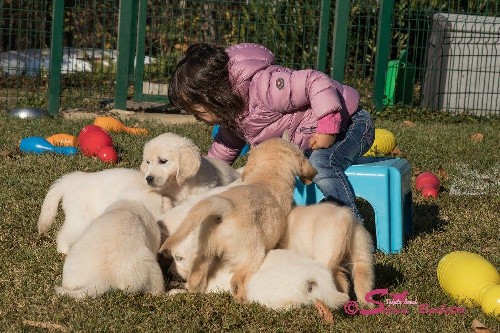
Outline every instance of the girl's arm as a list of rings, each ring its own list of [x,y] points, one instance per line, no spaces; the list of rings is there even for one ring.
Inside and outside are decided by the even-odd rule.
[[[306,70],[292,71],[282,67],[277,66],[273,66],[261,74],[257,82],[257,89],[260,101],[266,104],[268,108],[284,113],[292,111],[305,106],[310,105],[313,112],[318,120],[325,123],[333,120],[334,127],[324,131],[335,134],[339,132],[342,114],[339,111],[344,108],[348,111],[343,114],[351,114],[357,109],[359,101],[359,95],[356,90],[348,86],[345,86],[332,79],[322,72],[314,70]],[[321,119],[328,115],[332,115],[333,119],[329,117]],[[319,126],[325,126],[320,123]]]
[[[231,164],[235,161],[246,144],[246,142],[233,134],[232,132],[221,126],[220,126],[217,133],[214,138],[212,145],[208,152],[207,156],[216,158],[224,161]]]

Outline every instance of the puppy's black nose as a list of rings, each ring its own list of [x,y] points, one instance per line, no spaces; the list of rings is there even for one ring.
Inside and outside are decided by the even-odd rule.
[[[150,185],[153,183],[154,179],[154,177],[152,176],[147,176],[146,179],[147,183]]]

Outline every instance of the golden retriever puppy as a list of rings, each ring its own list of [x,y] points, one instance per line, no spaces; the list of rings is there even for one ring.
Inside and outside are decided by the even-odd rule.
[[[119,200],[135,200],[143,202],[156,218],[172,207],[172,200],[177,204],[193,193],[203,193],[214,187],[228,184],[234,180],[240,178],[240,173],[224,162],[209,159],[202,157],[198,148],[191,140],[172,133],[165,133],[148,141],[143,149],[144,160],[141,165],[141,171],[132,169],[116,168],[91,173],[75,172],[64,175],[52,184],[43,202],[38,222],[38,232],[43,235],[50,229],[57,215],[59,203],[62,199],[62,205],[65,216],[65,220],[57,235],[57,250],[62,253],[67,253],[70,247],[91,221],[101,215],[108,206]]]
[[[133,200],[142,202],[156,218],[172,207],[171,200],[146,184],[143,174],[138,170],[122,168],[115,168],[91,173],[75,172],[64,175],[52,184],[43,202],[37,225],[39,234],[47,233],[57,216],[59,203],[62,199],[62,207],[66,218],[57,234],[57,251],[66,254],[72,245],[90,223],[104,212],[107,207],[119,200]]]
[[[133,201],[118,201],[106,209],[104,213],[89,225],[68,252],[63,268],[62,286],[56,288],[57,292],[75,298],[81,298],[86,296],[95,297],[112,289],[118,289],[133,293],[146,293],[157,295],[164,292],[164,282],[162,272],[157,260],[157,253],[161,243],[160,234],[160,227],[155,219],[142,203]]]
[[[198,227],[200,226],[197,252],[187,279],[189,292],[205,292],[207,285],[207,280],[211,267],[219,256],[227,261],[233,273],[231,280],[231,291],[238,300],[246,300],[245,290],[249,277],[258,270],[268,251],[276,247],[286,227],[286,218],[292,207],[295,177],[299,176],[304,183],[310,183],[317,172],[310,163],[299,148],[278,137],[263,142],[250,151],[247,163],[242,174],[242,184],[231,188],[219,194],[211,196],[198,202],[190,211],[180,226],[162,245],[162,250],[170,249],[183,240]]]
[[[284,238],[280,243],[280,247],[305,255],[317,261],[331,270],[336,284],[341,292],[348,293],[349,289],[349,283],[345,274],[346,268],[350,273],[353,281],[354,289],[358,302],[368,305],[365,300],[365,294],[372,290],[374,282],[373,255],[373,241],[370,234],[362,224],[357,220],[349,207],[342,207],[332,203],[322,203],[314,205],[294,207],[288,217],[288,223]]]
[[[248,302],[256,302],[272,309],[286,309],[297,308],[303,305],[313,304],[317,298],[331,308],[337,309],[350,299],[348,295],[337,290],[331,274],[330,270],[319,263],[305,256],[288,250],[276,249],[269,251],[258,270],[249,278],[246,290]],[[209,278],[206,293],[231,291],[231,280],[232,274],[230,268],[222,263],[219,268]],[[174,289],[167,292],[171,295],[179,293],[186,290]],[[190,270],[186,267],[178,271],[183,272]]]
[[[158,223],[160,223],[162,232],[162,239],[165,239],[177,229],[185,218],[194,205],[195,205],[200,201],[212,195],[220,193],[233,186],[241,184],[241,179],[239,179],[230,184],[214,188],[205,193],[201,194],[193,195],[178,205],[170,209],[159,218]],[[179,243],[170,251],[163,251],[161,254],[168,259],[173,259],[174,261],[168,270],[174,275],[178,273],[175,269],[175,261],[186,263],[188,261],[184,259],[184,254],[193,253],[192,249],[196,246],[197,230],[200,228],[196,228],[189,236]],[[185,279],[187,275],[187,270],[180,273],[180,275]],[[183,265],[179,265],[179,269],[182,269]],[[187,258],[191,261],[192,261],[192,258]]]
[[[223,161],[213,158],[202,156],[199,149],[190,139],[179,136],[173,133],[164,133],[147,142],[144,147],[143,154],[143,161],[140,168],[144,174],[146,182],[153,188],[162,192],[162,194],[171,197],[174,207],[191,195],[203,193],[212,188],[229,184],[240,177],[240,174],[228,164]]]

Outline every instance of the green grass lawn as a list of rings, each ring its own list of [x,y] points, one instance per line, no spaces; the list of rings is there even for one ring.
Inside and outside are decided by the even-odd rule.
[[[77,134],[89,120],[39,119],[25,120],[7,117],[3,113],[0,117],[0,204],[2,220],[0,224],[0,332],[80,331],[85,332],[206,332],[211,331],[320,332],[470,332],[473,320],[477,319],[494,331],[500,332],[499,320],[483,314],[479,307],[467,308],[462,315],[419,314],[418,306],[407,306],[408,314],[378,314],[370,316],[350,316],[341,309],[333,311],[334,324],[323,321],[313,305],[290,311],[272,311],[255,304],[236,304],[228,294],[210,295],[191,294],[155,297],[112,292],[96,299],[77,301],[56,295],[53,288],[61,282],[63,258],[55,249],[55,234],[64,216],[61,212],[54,228],[45,237],[37,234],[36,223],[43,199],[51,183],[63,174],[74,171],[98,171],[111,166],[79,154],[71,157],[50,154],[38,155],[21,153],[17,147],[20,139],[29,136],[47,136],[57,133]],[[500,195],[500,120],[496,119],[481,119],[392,113],[376,118],[376,126],[391,130],[395,135],[403,157],[411,162],[413,173],[412,186],[416,173],[431,170],[441,176],[442,186],[438,199],[424,200],[413,187],[414,220],[415,232],[399,255],[375,252],[376,288],[387,288],[391,293],[408,291],[407,299],[433,307],[458,305],[439,287],[436,274],[437,262],[447,253],[458,250],[478,253],[500,268]],[[143,143],[162,132],[170,131],[192,138],[205,153],[210,145],[210,129],[202,125],[169,126],[151,122],[140,123],[151,131],[148,136],[133,136],[126,134],[112,134],[120,159],[118,167],[137,168],[140,164]],[[373,211],[360,201],[368,228],[373,232]],[[480,143],[470,139],[474,133],[481,133],[484,138]],[[404,125],[403,120],[412,120],[415,126]],[[239,159],[237,167],[245,162]]]

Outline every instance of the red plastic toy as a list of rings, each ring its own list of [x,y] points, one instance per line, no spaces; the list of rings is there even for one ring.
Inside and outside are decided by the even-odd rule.
[[[109,146],[105,146],[101,148],[100,148],[97,153],[97,157],[104,162],[113,164],[117,163],[118,157],[117,153],[113,147]]]
[[[439,195],[440,182],[439,178],[435,174],[431,172],[423,172],[416,177],[415,182],[416,189],[421,193],[424,198],[428,198],[431,197],[435,198]]]
[[[90,157],[95,156],[99,158],[105,162],[112,163],[116,163],[117,158],[117,154],[113,147],[113,141],[111,137],[105,130],[98,126],[94,125],[86,125],[80,132],[78,136],[78,140],[79,146],[81,150],[84,155]]]

